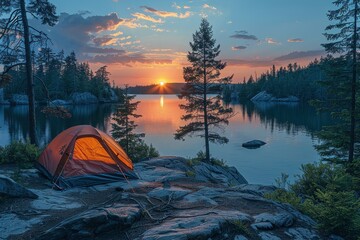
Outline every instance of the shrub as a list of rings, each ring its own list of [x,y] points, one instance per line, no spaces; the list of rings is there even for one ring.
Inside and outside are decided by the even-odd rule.
[[[276,189],[276,190],[270,193],[267,193],[263,196],[266,198],[274,200],[280,202],[289,204],[300,210],[301,208],[302,210],[302,199],[295,194],[294,192],[287,191],[284,189]]]
[[[189,171],[191,170],[187,171],[185,172],[187,173],[185,173],[187,177],[192,177],[192,178],[196,176],[196,173],[193,171]]]
[[[193,159],[187,159],[186,164],[187,162],[187,165],[191,167],[197,165],[201,162],[200,160],[196,158],[191,158]]]
[[[32,144],[28,143],[24,143],[20,141],[17,141],[13,142],[9,145],[0,148],[0,163],[16,163],[20,168],[29,167],[33,165],[33,164],[38,158],[40,154],[40,149],[36,146]]]
[[[230,224],[230,226],[234,227],[234,229],[236,233],[245,235],[245,236],[255,240],[260,239],[259,237],[250,230],[250,228],[247,223],[244,223],[240,220],[231,220],[233,221],[228,221],[228,224]]]
[[[191,166],[198,164],[203,161],[205,161],[206,157],[205,153],[203,151],[199,151],[196,156],[196,157],[193,158],[188,160],[188,164]],[[224,159],[219,159],[212,157],[210,157],[210,164],[225,167],[227,166],[226,161],[222,160]]]
[[[347,173],[344,167],[320,163],[322,164],[307,164],[302,167],[303,174],[299,176],[295,183],[289,186],[289,192],[284,189],[279,189],[270,194],[266,194],[266,197],[280,202],[289,203],[302,212],[310,216],[317,221],[319,230],[326,234],[336,234],[348,239],[357,239],[357,236],[360,236],[360,201],[354,189],[358,189],[356,178]]]
[[[296,182],[289,188],[298,195],[303,196],[309,198],[317,199],[317,194],[318,190],[323,191],[327,190],[340,191],[351,191],[353,188],[353,180],[351,176],[345,172],[343,168],[339,167],[329,164],[319,163],[321,164],[308,164],[302,165],[302,170],[303,174],[301,176],[297,176],[298,178]]]
[[[311,201],[307,201],[303,206],[303,210],[306,212],[316,220],[317,220],[319,229],[323,232],[327,234],[333,233],[344,236],[347,239],[356,239],[355,236],[360,236],[360,215],[359,211],[360,207],[360,201],[356,198],[355,193],[351,191],[346,191],[336,192],[329,190],[323,191],[317,190],[316,196],[318,200],[317,202]]]
[[[153,144],[148,145],[143,141],[138,141],[140,142],[133,144],[136,146],[132,146],[131,153],[129,153],[129,157],[131,158],[133,162],[137,162],[148,159],[152,158],[157,157],[159,156],[159,152],[151,145]]]

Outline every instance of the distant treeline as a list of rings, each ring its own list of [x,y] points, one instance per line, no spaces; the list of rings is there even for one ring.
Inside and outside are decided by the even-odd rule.
[[[144,86],[140,86],[128,87],[128,93],[131,94],[180,94],[181,92],[181,90],[185,83],[167,83],[162,86],[157,84],[148,85]]]
[[[326,93],[325,88],[321,85],[321,81],[326,78],[325,68],[328,61],[328,57],[324,58],[321,58],[320,61],[316,59],[307,66],[305,67],[301,67],[296,63],[290,64],[286,67],[281,67],[277,69],[274,65],[267,72],[263,74],[257,79],[251,76],[246,80],[245,78],[242,83],[229,85],[223,89],[223,97],[228,100],[236,98],[241,101],[248,100],[255,96],[258,92],[265,91],[271,94],[275,97],[281,98],[291,96],[296,96],[302,101],[306,101],[314,99],[326,99]]]
[[[101,67],[94,73],[90,68],[89,63],[79,63],[74,52],[70,53],[68,56],[64,56],[64,52],[55,53],[49,48],[43,48],[37,53],[33,52],[33,63],[36,101],[48,101],[58,99],[68,99],[74,92],[89,92],[96,96],[100,100],[109,98],[111,94],[111,87],[109,77],[110,74],[107,70],[106,66]],[[9,97],[13,94],[26,94],[26,71],[24,65],[20,65],[11,69],[8,73],[11,80],[4,87],[5,97]],[[114,90],[120,92],[120,89],[118,89],[113,86]]]
[[[183,91],[182,90],[185,85],[185,83],[167,83],[163,86],[155,84],[143,86],[128,87],[128,93],[131,94],[179,94]],[[221,93],[222,89],[222,85],[220,84],[212,84],[211,88],[209,89],[210,93]]]

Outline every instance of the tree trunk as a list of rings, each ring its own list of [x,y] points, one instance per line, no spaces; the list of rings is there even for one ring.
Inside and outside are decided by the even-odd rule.
[[[350,119],[351,117],[350,126],[350,142],[349,151],[348,162],[350,163],[353,161],[354,157],[355,134],[355,127],[356,121],[355,117],[356,113],[356,89],[357,67],[357,35],[357,24],[358,0],[354,0],[355,5],[354,14],[354,23],[353,44],[352,51],[353,57],[353,68],[352,72],[351,93],[351,100]]]
[[[210,158],[209,139],[208,122],[207,103],[207,85],[206,66],[206,62],[205,55],[206,51],[205,46],[205,41],[203,41],[203,64],[204,72],[203,70],[204,86],[203,100],[204,116],[204,120],[205,138],[205,147],[206,161],[209,162],[210,162]]]
[[[26,14],[25,0],[20,0],[20,4],[22,20],[24,32],[24,38],[26,65],[27,88],[27,91],[29,103],[29,131],[30,143],[35,144],[37,145],[36,132],[35,106],[34,87],[33,79],[32,64],[31,56],[30,41],[30,35],[29,31],[28,20]]]

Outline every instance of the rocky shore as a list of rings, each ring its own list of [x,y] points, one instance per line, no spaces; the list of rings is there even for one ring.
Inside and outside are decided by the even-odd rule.
[[[52,190],[49,182],[39,175],[36,169],[24,170],[20,173],[20,182],[38,197],[34,198],[1,198],[0,233],[0,239],[126,239],[163,240],[210,239],[214,240],[227,239],[235,240],[258,239],[267,240],[290,239],[329,239],[322,236],[316,229],[316,223],[310,218],[300,213],[289,205],[276,202],[264,198],[264,194],[275,190],[275,187],[249,184],[235,168],[212,165],[204,163],[193,163],[179,157],[160,157],[135,164],[135,168],[140,179],[113,183],[84,188],[75,188],[64,191]],[[11,176],[13,173],[11,169],[1,169],[0,174]],[[334,236],[331,239],[342,239]]]
[[[270,94],[265,91],[261,91],[263,92],[260,92],[253,97],[252,96],[251,101],[256,102],[282,102],[287,103],[285,102],[295,103],[300,101],[300,99],[295,96],[291,96],[280,98],[274,97],[274,96]]]
[[[119,101],[118,97],[112,89],[110,89],[110,96],[106,98],[101,98],[99,99],[95,96],[89,92],[76,92],[71,95],[68,100],[60,99],[56,99],[49,102],[50,106],[69,105],[83,105],[87,104],[108,103],[115,103]],[[4,93],[3,88],[0,88],[0,104],[5,105],[27,105],[29,104],[28,97],[26,94],[14,94],[9,98],[11,99],[4,99]]]

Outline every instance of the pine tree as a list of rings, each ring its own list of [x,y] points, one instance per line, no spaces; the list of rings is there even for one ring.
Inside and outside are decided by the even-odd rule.
[[[233,76],[220,78],[220,71],[226,67],[226,63],[215,59],[220,53],[220,45],[215,45],[216,41],[213,37],[212,28],[206,19],[202,19],[200,29],[193,34],[193,43],[190,43],[191,51],[187,56],[191,66],[183,68],[183,75],[186,83],[179,98],[187,100],[185,104],[180,104],[180,108],[186,112],[181,119],[190,123],[188,123],[178,129],[175,134],[175,139],[180,140],[184,140],[185,135],[191,135],[197,133],[197,136],[203,137],[205,141],[205,160],[210,162],[210,151],[209,142],[224,144],[228,142],[227,138],[220,135],[214,131],[214,127],[220,127],[224,124],[228,125],[228,119],[233,116],[233,110],[223,106],[220,94],[210,95],[211,89],[220,84],[227,84],[231,82]]]
[[[124,148],[126,152],[133,161],[138,161],[145,158],[157,157],[160,154],[151,146],[146,145],[142,138],[145,137],[145,133],[135,133],[135,130],[138,125],[133,120],[141,117],[141,115],[135,113],[140,102],[141,101],[132,101],[137,96],[133,95],[132,96],[128,95],[128,88],[126,85],[124,92],[124,101],[122,105],[118,107],[112,119],[116,122],[112,124],[112,137]]]
[[[335,53],[344,54],[351,58],[351,63],[348,69],[351,72],[350,85],[349,91],[351,96],[350,101],[350,106],[349,110],[350,120],[349,137],[348,162],[351,163],[354,159],[354,155],[356,138],[356,90],[357,74],[357,51],[359,44],[359,30],[357,23],[360,14],[359,7],[359,0],[337,0],[333,2],[338,8],[335,10],[328,11],[328,16],[329,20],[337,22],[330,25],[325,29],[328,32],[323,35],[331,42],[323,45],[329,53]]]
[[[73,93],[79,91],[78,87],[77,70],[77,63],[76,54],[73,52],[71,52],[70,55],[65,58],[65,63],[63,72],[62,76],[62,80],[64,84],[64,88],[66,95],[66,97],[68,97]]]
[[[27,93],[29,101],[29,131],[30,143],[37,144],[36,133],[35,102],[32,64],[31,49],[35,44],[42,44],[48,39],[45,33],[37,30],[29,25],[27,15],[29,14],[36,18],[40,19],[42,23],[51,26],[55,25],[58,18],[55,13],[55,6],[47,0],[30,0],[27,5],[25,0],[2,0],[0,3],[0,17],[5,16],[5,18],[0,18],[0,43],[3,48],[0,54],[0,62],[5,65],[3,75],[9,71],[10,69],[19,65],[25,65],[26,69],[27,89]]]

